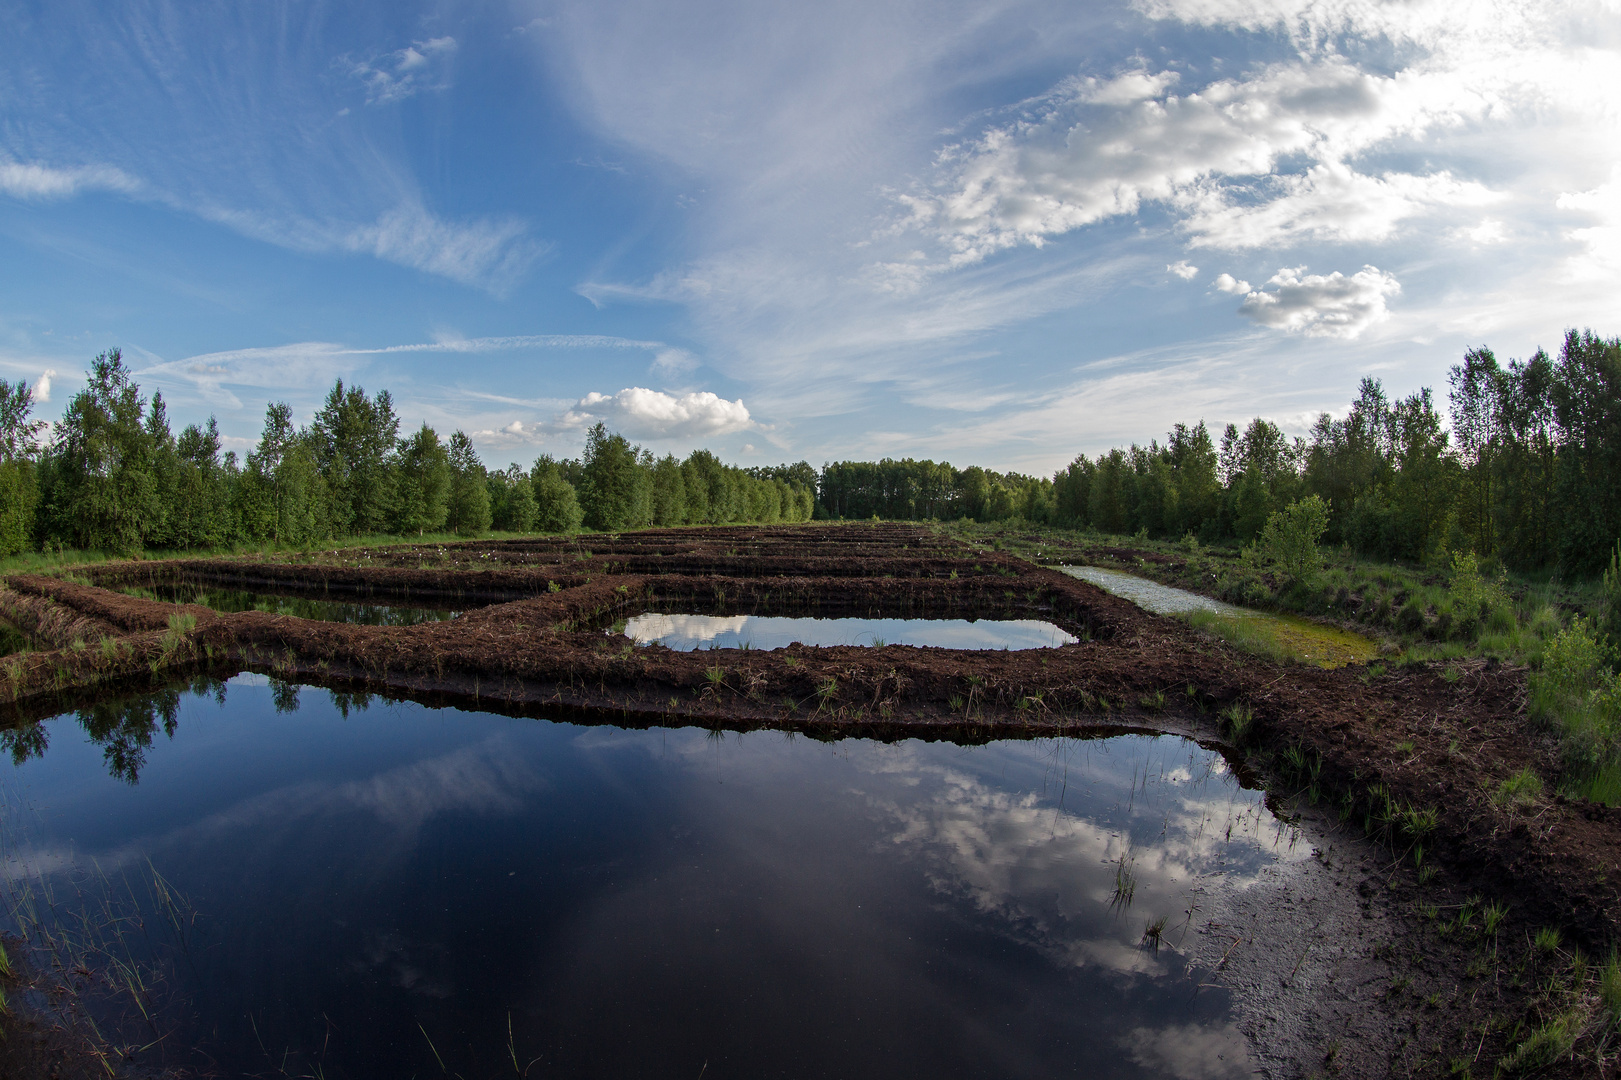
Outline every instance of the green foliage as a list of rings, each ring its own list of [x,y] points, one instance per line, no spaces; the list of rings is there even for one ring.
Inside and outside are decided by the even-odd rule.
[[[447,523],[452,476],[449,456],[434,430],[424,423],[418,430],[399,444],[396,463],[399,499],[396,505],[395,530],[405,534],[417,534],[444,529]]]
[[[683,524],[687,519],[686,483],[680,462],[672,455],[666,455],[657,462],[653,469],[651,496],[652,500],[652,524],[664,527]]]
[[[48,460],[50,481],[49,530],[52,537],[80,548],[137,551],[164,521],[166,509],[159,480],[159,453],[167,433],[159,408],[149,413],[118,349],[100,354],[92,363],[86,386],[71,399],[55,432]]]
[[[330,499],[330,518],[334,531],[344,534],[383,532],[394,520],[397,496],[397,476],[393,466],[399,422],[393,410],[391,395],[385,389],[369,400],[360,386],[345,388],[340,378],[315,417],[308,436]]]
[[[583,512],[578,501],[575,488],[564,476],[558,464],[549,456],[542,456],[536,462],[530,474],[530,481],[536,506],[535,528],[540,532],[555,533],[573,532],[579,529],[583,520]]]
[[[0,556],[12,555],[31,547],[36,518],[39,496],[35,464],[27,460],[0,460]]]
[[[35,460],[38,454],[38,436],[45,424],[29,418],[34,402],[32,391],[23,380],[12,384],[0,379],[0,556],[13,555],[28,548],[32,543],[39,500],[39,491]]]
[[[446,524],[449,529],[462,535],[475,535],[490,529],[492,518],[486,472],[466,434],[459,430],[452,435],[448,445],[447,456],[450,475],[450,483],[447,501]]]
[[[623,436],[609,432],[600,421],[588,432],[583,457],[584,485],[579,494],[586,525],[595,530],[611,531],[642,526],[651,522],[651,476],[637,451]]]
[[[514,463],[505,471],[491,471],[487,479],[493,529],[509,532],[526,533],[534,530],[538,509],[529,477]]]
[[[1315,577],[1320,567],[1317,543],[1328,527],[1328,505],[1318,495],[1312,495],[1270,515],[1262,532],[1259,543],[1267,558],[1288,580],[1307,581]]]
[[[1621,679],[1610,669],[1614,655],[1587,619],[1578,617],[1544,647],[1541,667],[1528,678],[1529,706],[1533,718],[1552,725],[1559,734],[1568,772],[1589,797],[1612,801],[1615,774],[1621,763]]]
[[[1530,767],[1526,767],[1505,780],[1499,785],[1496,795],[1496,800],[1500,805],[1525,807],[1533,805],[1543,792],[1543,781]]]
[[[1621,541],[1618,541],[1612,551],[1609,565],[1601,577],[1602,593],[1601,629],[1613,649],[1621,649]]]
[[[1453,553],[1451,560],[1451,577],[1449,592],[1454,613],[1461,620],[1467,620],[1471,626],[1477,626],[1491,618],[1492,613],[1506,605],[1508,598],[1500,582],[1487,581],[1481,574],[1480,561],[1473,551]]]

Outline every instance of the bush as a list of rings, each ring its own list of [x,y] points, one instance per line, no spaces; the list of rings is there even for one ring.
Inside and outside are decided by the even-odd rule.
[[[1327,528],[1329,517],[1328,505],[1318,496],[1312,495],[1272,514],[1267,520],[1260,537],[1259,546],[1267,558],[1284,576],[1293,581],[1307,581],[1316,575],[1320,565],[1317,543]]]
[[[1541,668],[1528,678],[1529,702],[1531,717],[1558,728],[1565,763],[1579,783],[1590,780],[1617,762],[1618,735],[1621,731],[1621,680],[1610,669],[1611,651],[1586,618],[1578,618],[1545,646]]]
[[[1424,627],[1424,611],[1416,596],[1410,596],[1397,613],[1395,619],[1397,627],[1405,632],[1416,633]]]
[[[1621,541],[1618,541],[1612,553],[1609,566],[1602,576],[1603,607],[1601,629],[1613,648],[1621,649]]]
[[[1473,551],[1454,552],[1451,558],[1451,581],[1449,587],[1455,614],[1460,623],[1478,624],[1491,611],[1507,602],[1507,596],[1499,581],[1488,581],[1483,576],[1479,560]]]

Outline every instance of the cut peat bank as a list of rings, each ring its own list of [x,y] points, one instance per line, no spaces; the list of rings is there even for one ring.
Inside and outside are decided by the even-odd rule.
[[[689,529],[347,550],[269,558],[132,561],[80,567],[75,576],[11,575],[0,589],[0,616],[21,628],[35,650],[0,659],[0,713],[16,729],[115,693],[166,684],[179,675],[253,670],[286,680],[484,711],[649,726],[790,730],[817,737],[934,738],[965,741],[1129,731],[1185,733],[1221,749],[1274,797],[1332,833],[1407,935],[1413,962],[1454,987],[1443,1012],[1386,984],[1358,992],[1389,1021],[1384,1039],[1302,1047],[1293,1067],[1378,1075],[1388,1070],[1443,1073],[1462,1056],[1481,1074],[1577,1006],[1585,970],[1572,975],[1529,943],[1535,930],[1554,927],[1590,956],[1608,955],[1621,921],[1621,811],[1540,793],[1503,798],[1504,786],[1526,772],[1556,776],[1556,749],[1524,719],[1524,669],[1489,661],[1327,669],[1266,661],[1067,575],[921,526],[861,525]],[[1077,639],[1058,648],[982,651],[885,645],[679,652],[618,634],[624,619],[650,612],[865,618],[1045,620]],[[454,619],[407,626],[364,625],[163,602],[117,590],[170,590],[180,585],[460,612]],[[1594,1027],[1556,1069],[1588,1070],[1614,1040]],[[1488,903],[1504,911],[1486,932],[1478,916]],[[1307,961],[1304,953],[1273,974],[1293,978]],[[1570,984],[1555,1001],[1550,978]],[[1266,1037],[1250,1027],[1268,1061]]]

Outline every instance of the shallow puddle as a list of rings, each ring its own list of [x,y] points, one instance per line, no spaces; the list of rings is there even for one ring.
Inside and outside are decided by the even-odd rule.
[[[727,616],[646,613],[626,620],[622,633],[640,644],[658,643],[677,651],[720,648],[780,649],[795,643],[811,646],[868,646],[899,645],[974,650],[1017,650],[1058,647],[1078,640],[1053,624],[1038,620],[1006,620],[807,618],[745,615]]]
[[[997,742],[979,746],[849,740],[827,744],[774,732],[722,735],[695,729],[623,730],[379,703],[243,675],[219,687],[114,703],[5,735],[5,891],[12,917],[49,927],[94,972],[118,949],[149,987],[139,1008],[116,996],[92,1006],[140,1046],[162,1036],[169,1064],[209,1064],[210,1072],[343,1077],[490,1075],[536,1059],[531,1075],[550,1077],[953,1076],[1241,1077],[1253,1069],[1224,992],[1185,960],[1204,890],[1243,887],[1271,863],[1305,857],[1256,792],[1241,787],[1218,754],[1169,735]]]
[[[1370,638],[1294,616],[1259,612],[1118,571],[1099,567],[1063,565],[1054,568],[1120,596],[1155,614],[1182,615],[1203,611],[1226,618],[1243,620],[1263,629],[1292,652],[1323,667],[1338,667],[1350,663],[1365,663],[1377,656],[1378,644]]]
[[[314,596],[291,596],[260,592],[180,585],[155,588],[127,587],[114,589],[127,594],[160,600],[170,603],[197,604],[221,612],[261,611],[313,620],[379,626],[406,626],[452,619],[460,612],[455,610],[408,606],[393,603],[361,602],[351,598],[333,599],[330,595]]]

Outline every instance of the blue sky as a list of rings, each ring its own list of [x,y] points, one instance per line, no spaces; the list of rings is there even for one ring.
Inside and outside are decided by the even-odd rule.
[[[256,440],[267,401],[288,400],[306,421],[336,377],[393,393],[405,425],[468,430],[489,464],[578,452],[584,428],[598,419],[659,451],[705,446],[743,464],[913,455],[1036,472],[1203,417],[1213,425],[1264,415],[1299,433],[1317,411],[1342,411],[1365,373],[1402,393],[1444,381],[1467,347],[1488,343],[1504,358],[1556,345],[1565,326],[1621,334],[1621,10],[1612,3],[1379,3],[1368,0],[1194,0],[761,3],[757,0],[324,3],[316,1],[5,4],[0,85],[0,375],[40,386],[44,419],[57,417],[97,351],[118,345],[179,425],[213,416],[239,452]]]

